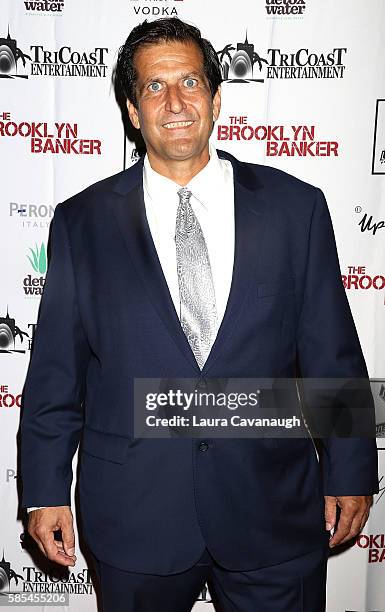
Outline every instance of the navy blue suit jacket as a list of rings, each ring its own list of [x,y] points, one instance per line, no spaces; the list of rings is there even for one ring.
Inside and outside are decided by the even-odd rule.
[[[24,407],[21,425],[21,456],[24,506],[70,505],[71,461],[82,437],[79,491],[85,538],[94,554],[103,561],[126,570],[163,574],[177,573],[196,563],[206,543],[215,558],[228,569],[247,570],[278,563],[325,545],[324,495],[364,495],[378,491],[376,440],[331,438],[323,443],[323,472],[320,468],[311,439],[210,439],[207,452],[199,451],[199,439],[134,439],[133,434],[133,378],[138,377],[292,377],[297,357],[303,377],[367,377],[367,370],[341,278],[331,220],[323,193],[317,188],[272,167],[241,162],[229,154],[218,150],[218,155],[231,161],[234,171],[235,215],[235,259],[231,289],[224,318],[202,372],[199,368],[179,322],[145,217],[142,178],[143,157],[129,169],[97,183],[57,206],[52,223],[50,260],[24,393]]]

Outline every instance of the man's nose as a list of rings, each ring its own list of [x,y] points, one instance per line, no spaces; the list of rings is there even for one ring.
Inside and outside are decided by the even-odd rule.
[[[186,104],[183,97],[183,93],[177,85],[169,85],[167,89],[166,101],[165,110],[175,113],[180,113],[186,108]]]

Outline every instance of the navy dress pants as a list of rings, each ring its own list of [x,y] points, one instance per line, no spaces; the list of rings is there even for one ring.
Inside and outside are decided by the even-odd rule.
[[[229,571],[220,566],[206,548],[201,558],[194,566],[180,573],[164,576],[123,571],[96,560],[96,568],[99,579],[103,608],[102,612],[190,612],[207,583],[209,595],[205,600],[211,600],[216,612],[324,612],[326,595],[326,575],[328,548],[323,548],[286,562],[266,568],[248,571]]]

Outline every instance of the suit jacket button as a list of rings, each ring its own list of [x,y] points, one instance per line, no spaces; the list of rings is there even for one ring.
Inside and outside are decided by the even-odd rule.
[[[198,447],[200,451],[207,451],[209,447],[207,443],[205,442],[200,442],[199,447]]]

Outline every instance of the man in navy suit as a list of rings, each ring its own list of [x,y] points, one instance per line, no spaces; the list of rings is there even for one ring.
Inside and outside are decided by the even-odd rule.
[[[81,439],[79,494],[84,535],[95,559],[101,583],[104,612],[160,611],[183,612],[191,609],[206,581],[216,610],[247,612],[322,612],[325,602],[327,550],[354,537],[366,523],[373,494],[378,491],[376,442],[373,438],[331,438],[322,440],[321,465],[311,438],[247,438],[165,439],[135,438],[133,426],[134,378],[192,378],[204,389],[210,378],[291,378],[299,367],[302,378],[368,379],[365,363],[341,279],[333,229],[322,191],[275,168],[242,162],[208,143],[220,111],[221,75],[216,52],[196,28],[172,17],[136,26],[120,50],[117,69],[132,124],[142,132],[148,153],[131,168],[97,183],[57,206],[51,230],[51,255],[25,389],[21,433],[23,505],[29,509],[29,531],[47,557],[65,566],[75,566],[75,543],[70,500],[72,458]],[[62,540],[54,540],[54,532],[61,530]]]

